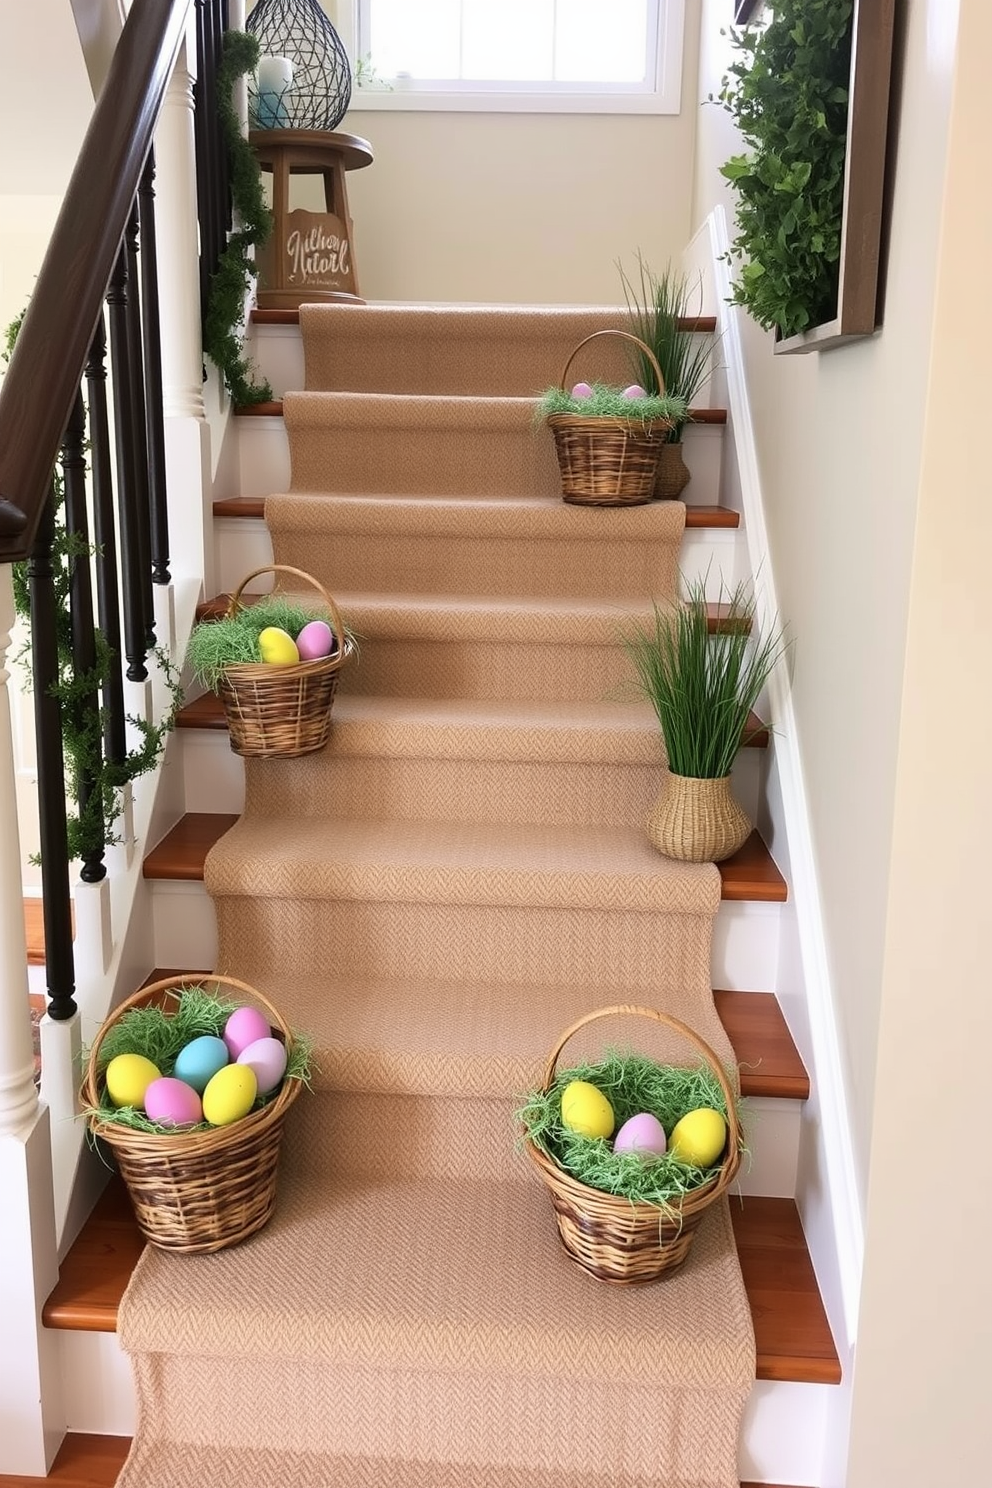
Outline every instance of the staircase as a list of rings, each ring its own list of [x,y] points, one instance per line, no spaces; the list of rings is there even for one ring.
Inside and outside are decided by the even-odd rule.
[[[469,841],[485,836],[491,876],[563,896],[578,928],[583,863],[640,878],[661,870],[643,855],[639,824],[657,785],[657,727],[644,706],[618,699],[626,671],[615,637],[620,616],[645,613],[651,592],[651,534],[671,521],[664,507],[601,514],[559,503],[550,439],[532,433],[530,391],[549,382],[581,336],[613,321],[604,311],[517,314],[372,306],[325,318],[328,333],[303,345],[293,312],[255,313],[256,357],[280,398],[238,419],[237,456],[214,503],[216,589],[229,592],[249,570],[271,562],[273,536],[284,559],[320,575],[361,640],[361,661],[344,672],[329,748],[333,771],[315,757],[287,786],[277,763],[249,770],[247,815],[230,837],[284,880],[329,877],[339,899],[333,943],[335,974],[357,980],[336,1010],[345,1027],[321,1083],[373,1118],[387,1089],[407,1102],[438,1094],[437,1083],[480,1080],[482,1101],[524,1089],[572,1013],[610,1001],[597,974],[556,984],[545,968],[538,1009],[522,965],[473,989],[477,998],[510,1014],[489,1063],[470,1048],[431,1049],[429,1029],[409,1027],[409,1004],[429,1009],[447,1033],[458,1027],[458,1003],[487,933],[484,908],[454,902],[469,893],[459,867]],[[794,1201],[806,1075],[775,995],[779,914],[789,890],[759,832],[722,867],[711,962],[717,1012],[740,1066],[753,1158],[731,1212],[758,1355],[737,1456],[741,1481],[817,1485],[823,1446],[825,1395],[841,1374]],[[206,856],[234,827],[246,802],[245,768],[229,749],[219,704],[207,695],[185,707],[169,765],[181,774],[185,814],[144,859],[159,964],[226,970],[244,918],[268,913],[264,901],[252,900]],[[65,1262],[44,1321],[63,1335],[71,1421],[81,1433],[128,1435],[134,1421],[127,1369],[116,1346],[117,1307],[140,1248],[124,1197],[113,1183]],[[687,436],[688,502],[679,562],[684,573],[708,575],[717,627],[719,579],[733,584],[747,572],[739,512],[722,503],[725,414],[701,407]],[[294,936],[326,945],[315,913],[283,926],[273,915],[269,961],[236,970],[281,1000],[279,956]],[[768,729],[756,733],[734,767],[737,795],[760,825],[772,747]],[[66,1443],[63,1482],[111,1481],[123,1455],[83,1434]],[[414,903],[435,906],[450,891],[443,964],[436,966]],[[458,406],[440,401],[449,375],[440,348],[453,341],[479,380],[460,383]],[[375,976],[347,956],[371,922],[383,951]],[[290,817],[307,852],[276,867],[282,830]],[[457,1155],[445,1154],[449,1169],[428,1175],[435,1204],[443,1206],[442,1181],[465,1180]],[[318,534],[307,511],[334,491],[335,530]],[[390,861],[398,888],[374,891],[368,866]],[[579,536],[566,593],[554,561]],[[413,1106],[395,1104],[389,1117],[398,1143]],[[298,491],[295,506],[265,511],[266,495]],[[539,959],[544,927],[535,920],[525,954]],[[383,1477],[382,1488],[420,1488],[421,1477]],[[508,963],[517,953],[508,912],[503,934]],[[369,468],[386,473],[383,490],[369,494]],[[536,1210],[551,1227],[550,1205],[535,1185]],[[631,930],[620,917],[615,956]],[[337,453],[331,470],[323,453],[329,435]],[[566,861],[548,866],[549,839]],[[378,393],[398,395],[385,411]]]

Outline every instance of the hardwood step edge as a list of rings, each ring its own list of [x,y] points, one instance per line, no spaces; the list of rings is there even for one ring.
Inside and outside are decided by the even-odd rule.
[[[740,524],[740,514],[726,507],[699,504],[686,506],[686,529],[737,529]],[[240,520],[264,520],[265,497],[229,497],[216,499],[213,504],[213,517]]]
[[[228,725],[222,702],[216,694],[205,692],[185,703],[177,715],[176,724],[178,728],[195,730],[226,731]],[[746,748],[767,748],[770,736],[769,728],[752,712],[748,716]]]
[[[223,592],[208,599],[199,601],[196,607],[195,616],[196,620],[219,618],[227,613],[233,597],[230,592]],[[728,628],[727,616],[731,607],[728,602],[716,601],[708,601],[706,607],[709,632],[714,635]],[[259,593],[249,592],[242,596],[241,603],[246,605],[256,602],[265,596]],[[741,618],[736,622],[739,629],[749,628],[745,620]]]
[[[277,399],[246,405],[236,405],[233,410],[236,417],[243,418],[282,418],[284,414],[283,399]],[[698,407],[690,410],[689,421],[700,425],[721,426],[727,424],[727,409],[718,408]],[[388,397],[388,393],[382,393],[377,396]]]
[[[45,1479],[20,1475],[0,1475],[0,1488],[38,1488],[38,1483],[47,1481],[59,1488],[114,1488],[131,1445],[131,1438],[127,1436],[106,1436],[88,1433],[69,1432],[64,1438],[55,1458],[51,1471]],[[740,1488],[786,1488],[786,1485],[760,1484],[741,1481]]]
[[[731,1042],[739,1067],[742,1097],[807,1100],[810,1092],[809,1077],[775,995],[771,993],[713,989],[713,995],[717,1013]],[[143,986],[166,978],[177,977],[210,979],[211,971],[201,968],[157,967],[144,979]]]
[[[146,854],[143,866],[144,879],[158,881],[203,881],[207,852],[239,819],[235,813],[186,813]],[[721,898],[726,901],[784,902],[788,899],[787,885],[758,831],[754,830],[738,852],[718,866],[721,877]]]
[[[294,308],[264,309],[256,307],[251,310],[251,323],[261,325],[299,325],[299,310]],[[705,334],[713,333],[716,329],[716,316],[700,316],[696,317],[679,317],[679,328]]]
[[[730,1205],[743,1276],[753,1314],[757,1353],[756,1378],[820,1384],[838,1384],[841,1371],[794,1201],[787,1199],[731,1199]],[[64,1331],[116,1332],[119,1303],[144,1246],[126,1192],[120,1180],[113,1177],[63,1261],[59,1280],[43,1308],[42,1319],[46,1327]]]

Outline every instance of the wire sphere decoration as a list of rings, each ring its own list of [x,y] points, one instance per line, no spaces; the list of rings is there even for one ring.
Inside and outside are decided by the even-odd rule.
[[[351,64],[337,31],[315,0],[259,0],[246,19],[246,30],[257,37],[261,56],[257,74],[248,81],[250,128],[262,130],[283,129],[333,131],[348,110],[352,89]]]

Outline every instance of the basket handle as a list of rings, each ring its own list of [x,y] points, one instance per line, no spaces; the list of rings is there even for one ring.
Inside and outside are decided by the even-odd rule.
[[[659,397],[665,397],[665,382],[660,365],[653,351],[644,341],[631,333],[617,329],[605,329],[588,334],[574,349],[566,362],[559,381],[559,387],[567,392],[566,381],[569,369],[578,353],[585,345],[601,336],[618,336],[635,344],[647,357],[657,377]]]
[[[731,1151],[737,1151],[741,1141],[741,1131],[736,1109],[736,1097],[727,1079],[724,1069],[712,1048],[685,1023],[662,1011],[637,1005],[624,1004],[610,1006],[587,1013],[574,1022],[560,1037],[546,1064],[543,1089],[549,1091],[555,1077],[558,1059],[569,1039],[582,1028],[593,1021],[615,1015],[633,1015],[646,1017],[666,1026],[687,1039],[706,1060],[718,1081],[726,1102]]]
[[[267,573],[276,573],[290,574],[302,579],[319,591],[331,614],[335,636],[340,652],[344,654],[345,642],[345,634],[343,621],[335,600],[317,579],[303,570],[287,565],[272,564],[260,567],[249,573],[240,583],[229,600],[225,618],[233,618],[241,607],[241,597],[248,584],[255,578]]]
[[[118,1005],[114,1012],[114,1017],[103,1024],[91,1046],[83,1088],[84,1097],[94,1106],[98,1099],[97,1071],[99,1051],[106,1033],[132,1007],[145,1004],[159,992],[180,990],[187,986],[201,986],[207,984],[220,984],[247,995],[249,999],[261,1003],[270,1015],[270,1022],[283,1033],[288,1053],[293,1048],[293,1038],[291,1030],[277,1009],[260,990],[235,978],[213,973],[201,975],[192,973],[182,978],[168,977],[142,987]]]

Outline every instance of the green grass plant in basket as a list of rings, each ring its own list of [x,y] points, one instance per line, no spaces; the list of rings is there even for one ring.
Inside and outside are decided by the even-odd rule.
[[[737,1173],[744,1149],[738,1099],[714,1053],[688,1026],[655,1009],[620,1007],[589,1013],[566,1032],[549,1060],[542,1087],[529,1095],[518,1113],[528,1155],[551,1192],[560,1237],[568,1253],[594,1275],[613,1281],[647,1281],[682,1262],[704,1209],[729,1188]],[[632,1013],[665,1024],[693,1044],[702,1058],[689,1065],[662,1064],[630,1049],[607,1048],[601,1059],[558,1070],[557,1061],[566,1041],[589,1022],[619,1013]]]

